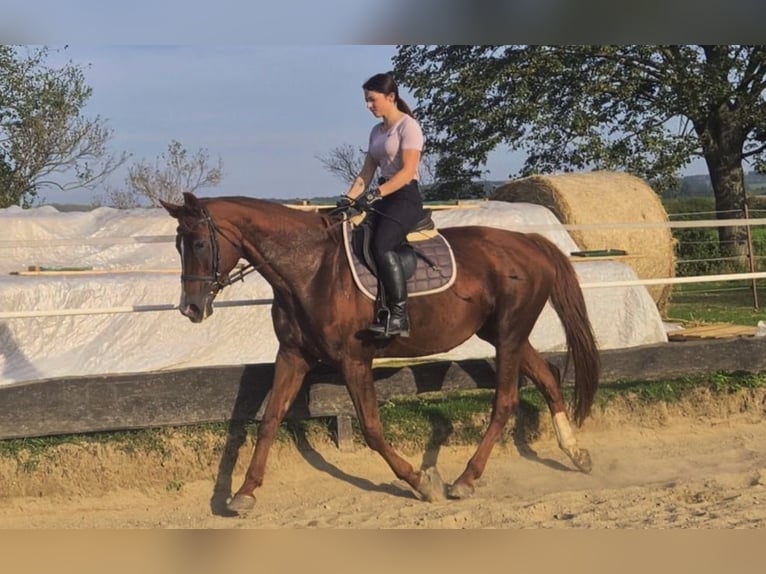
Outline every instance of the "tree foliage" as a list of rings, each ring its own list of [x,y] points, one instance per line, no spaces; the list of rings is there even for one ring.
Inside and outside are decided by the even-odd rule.
[[[396,77],[413,91],[431,148],[445,157],[437,166],[437,175],[449,179],[478,177],[489,153],[502,143],[527,154],[524,167],[510,178],[532,174],[595,169],[627,171],[649,180],[659,193],[676,184],[679,171],[697,157],[705,158],[711,178],[717,208],[723,217],[737,216],[725,211],[740,210],[745,202],[743,162],[748,162],[760,171],[766,169],[766,106],[763,93],[766,86],[766,47],[762,46],[400,46],[394,59]]]
[[[46,63],[50,53],[46,47],[29,49],[0,45],[0,207],[14,205],[31,206],[45,188],[51,187],[66,191],[80,188],[93,189],[126,160],[126,154],[116,156],[108,152],[107,145],[113,133],[99,116],[89,120],[80,113],[93,92],[86,84],[82,69],[70,62],[59,68],[51,68]]]
[[[183,203],[183,192],[194,192],[201,188],[217,186],[223,178],[223,164],[220,156],[216,165],[211,165],[208,151],[202,148],[192,155],[178,140],[172,140],[167,150],[155,159],[153,163],[145,160],[139,161],[128,167],[128,175],[125,182],[125,189],[107,189],[104,203],[121,208],[137,207],[148,203],[155,208],[160,206],[159,200],[175,203]]]

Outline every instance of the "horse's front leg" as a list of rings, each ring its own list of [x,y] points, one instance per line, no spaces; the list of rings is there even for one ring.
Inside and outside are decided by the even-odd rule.
[[[496,371],[497,385],[489,425],[476,451],[469,461],[464,471],[448,489],[446,494],[451,498],[462,499],[473,495],[475,481],[483,474],[492,450],[500,437],[505,426],[518,405],[519,399],[518,379],[519,381],[519,360],[517,347],[504,342],[498,345],[496,357]]]
[[[371,361],[358,361],[346,360],[341,367],[343,377],[356,410],[357,416],[367,445],[382,456],[398,478],[405,481],[428,502],[444,498],[443,485],[435,468],[417,471],[393,449],[384,436],[374,384]]]
[[[300,389],[305,376],[311,366],[301,352],[280,347],[275,363],[275,371],[271,393],[258,429],[257,439],[255,449],[243,483],[228,505],[229,510],[240,513],[251,510],[255,505],[254,489],[261,486],[263,482],[268,454],[279,427]]]

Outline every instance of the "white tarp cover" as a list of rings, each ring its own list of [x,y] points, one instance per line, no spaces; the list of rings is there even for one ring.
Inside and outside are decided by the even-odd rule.
[[[34,311],[42,313],[64,309],[89,309],[177,304],[180,296],[179,259],[173,243],[176,221],[162,209],[120,210],[102,207],[88,212],[62,212],[48,206],[24,210],[13,207],[0,210],[0,312]],[[138,372],[191,367],[272,362],[278,345],[271,325],[269,304],[219,308],[205,323],[193,324],[176,310],[105,314],[0,319],[0,385],[57,377]],[[667,341],[661,317],[645,287],[631,287],[586,289],[585,296],[600,349],[622,348]],[[433,212],[438,227],[477,224],[526,231],[537,226],[567,254],[578,249],[550,211],[537,205],[486,201],[471,208]],[[594,261],[575,264],[581,282],[637,279],[630,266],[614,261]],[[530,337],[533,345],[541,351],[556,351],[564,349],[564,335],[557,317],[548,305]],[[255,272],[242,283],[226,288],[217,301],[271,299],[271,287]],[[453,351],[437,356],[446,359],[484,358],[494,356],[492,347],[474,337]],[[32,265],[55,267],[91,267],[100,274],[35,276],[10,274]]]

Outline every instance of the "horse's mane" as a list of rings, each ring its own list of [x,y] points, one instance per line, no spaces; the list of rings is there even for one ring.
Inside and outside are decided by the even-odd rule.
[[[274,200],[264,199],[245,196],[220,196],[222,197],[200,198],[205,205],[214,205],[218,203],[233,204],[247,210],[253,209],[259,214],[275,221],[281,220],[286,223],[294,222],[311,230],[321,230],[326,233],[328,238],[337,243],[342,240],[341,229],[341,218],[336,215],[322,213],[317,211],[298,209]]]

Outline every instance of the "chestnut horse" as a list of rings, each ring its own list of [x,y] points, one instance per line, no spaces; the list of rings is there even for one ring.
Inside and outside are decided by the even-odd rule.
[[[177,246],[182,262],[180,312],[196,323],[204,320],[213,312],[213,301],[219,291],[231,282],[230,273],[242,257],[250,263],[273,287],[272,320],[279,345],[271,394],[258,430],[253,456],[241,487],[229,502],[229,510],[242,513],[255,507],[253,491],[263,483],[268,453],[280,424],[297,395],[306,374],[319,362],[337,367],[351,396],[367,445],[383,457],[397,477],[405,481],[425,500],[470,497],[502,430],[519,403],[520,372],[532,380],[547,400],[559,446],[579,469],[589,473],[592,464],[588,452],[578,446],[567,416],[557,367],[549,364],[529,343],[529,335],[549,298],[563,325],[575,373],[573,415],[578,426],[588,416],[598,384],[599,370],[598,352],[583,296],[572,265],[557,246],[542,236],[480,226],[451,227],[439,230],[453,248],[458,276],[450,288],[439,293],[410,298],[411,335],[407,338],[379,339],[365,329],[374,319],[374,303],[356,287],[344,250],[339,217],[297,210],[277,203],[246,197],[199,198],[184,192],[184,205],[161,203],[178,222]],[[416,357],[449,351],[475,334],[495,346],[496,389],[488,428],[462,474],[446,490],[435,468],[416,470],[392,448],[383,435],[373,380],[372,360],[381,357]]]

